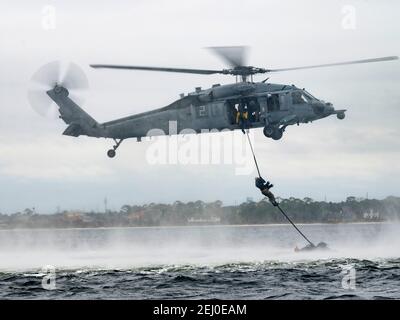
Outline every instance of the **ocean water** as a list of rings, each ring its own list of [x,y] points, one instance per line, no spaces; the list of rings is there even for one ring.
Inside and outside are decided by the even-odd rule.
[[[174,227],[93,229],[38,230],[0,230],[0,298],[7,299],[215,299],[400,299],[400,223],[368,223],[362,224],[333,224],[299,225],[303,232],[315,243],[322,241],[328,243],[330,250],[313,252],[294,252],[294,246],[306,246],[305,242],[290,225]],[[49,275],[49,270],[54,271],[54,281],[44,281]],[[54,284],[51,291],[46,284]]]

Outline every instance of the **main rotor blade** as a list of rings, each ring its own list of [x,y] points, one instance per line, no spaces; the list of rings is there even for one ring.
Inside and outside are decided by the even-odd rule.
[[[368,63],[386,61],[397,60],[399,56],[388,56],[386,57],[374,58],[370,59],[358,60],[353,61],[343,62],[334,63],[317,65],[307,66],[289,68],[273,69],[267,69],[267,72],[275,72],[288,71],[295,70],[308,69],[326,67],[355,64]]]
[[[211,74],[223,73],[223,70],[215,70],[197,69],[175,68],[156,67],[136,66],[117,65],[95,64],[93,64],[89,65],[93,68],[100,68],[115,69],[136,70],[154,71],[171,72],[183,73],[200,74],[208,75]]]
[[[207,47],[207,49],[211,50],[215,53],[221,57],[232,67],[237,67],[246,65],[247,49],[249,48],[245,46],[223,46],[221,47]]]

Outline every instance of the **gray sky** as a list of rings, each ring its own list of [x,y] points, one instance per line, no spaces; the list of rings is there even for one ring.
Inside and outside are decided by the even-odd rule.
[[[40,117],[28,104],[26,94],[31,76],[41,65],[54,60],[73,61],[83,67],[89,79],[91,89],[84,93],[85,100],[84,109],[100,122],[163,106],[177,99],[180,92],[192,92],[196,86],[208,87],[215,83],[229,83],[235,79],[225,76],[209,76],[143,72],[93,70],[88,67],[88,63],[104,63],[207,68],[224,68],[223,62],[202,48],[209,46],[234,45],[250,45],[249,64],[261,67],[278,68],[400,54],[400,23],[398,17],[399,1],[208,1],[18,1],[0,0],[0,111],[0,212],[7,213],[34,206],[39,212],[53,212],[58,205],[63,209],[103,209],[103,199],[107,195],[110,208],[117,208],[126,203],[169,202],[176,200],[221,200],[227,203],[243,202],[248,196],[260,199],[259,193],[253,184],[254,171],[251,175],[237,176],[233,165],[151,165],[146,162],[146,151],[151,142],[124,141],[115,160],[108,159],[105,152],[113,143],[108,140],[83,137],[75,138],[60,135],[65,128],[65,123]],[[280,142],[264,138],[261,129],[255,130],[255,145],[262,172],[275,183],[275,194],[281,196],[312,197],[316,199],[341,200],[350,195],[382,198],[388,195],[399,195],[400,157],[399,125],[400,111],[400,63],[396,61],[373,64],[289,72],[272,75],[271,82],[293,84],[305,88],[317,97],[333,103],[335,107],[348,109],[346,120],[340,121],[332,117],[310,124],[289,127]],[[44,7],[49,5],[56,9],[56,28],[48,31],[42,27]],[[355,8],[355,28],[348,28],[347,16]]]

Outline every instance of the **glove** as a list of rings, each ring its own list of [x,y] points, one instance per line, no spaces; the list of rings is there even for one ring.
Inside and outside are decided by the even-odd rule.
[[[268,181],[265,186],[267,189],[271,189],[273,186],[273,184],[272,184]]]

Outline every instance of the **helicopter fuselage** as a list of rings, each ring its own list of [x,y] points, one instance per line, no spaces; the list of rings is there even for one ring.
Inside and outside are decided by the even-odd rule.
[[[305,90],[292,85],[286,85],[267,83],[240,82],[226,85],[215,85],[211,88],[204,90],[200,88],[165,107],[103,123],[99,123],[88,114],[69,98],[69,93],[67,89],[57,85],[46,93],[58,105],[61,119],[69,125],[63,134],[76,137],[83,135],[100,138],[112,138],[117,143],[108,152],[108,157],[114,157],[116,150],[122,141],[129,138],[135,138],[140,142],[142,137],[151,136],[204,133],[226,130],[242,130],[263,127],[264,136],[277,140],[281,138],[287,126],[295,124],[306,123],[321,119],[334,114],[340,119],[345,118],[345,110],[335,110],[331,103],[327,103],[314,97]]]
[[[139,138],[147,136],[196,133],[226,129],[233,130],[247,128],[269,127],[273,130],[284,130],[288,125],[306,123],[327,117],[333,114],[337,114],[339,118],[343,119],[345,110],[334,110],[332,104],[319,100],[304,90],[291,85],[286,85],[267,83],[257,83],[242,82],[226,85],[215,85],[209,89],[203,90],[199,88],[169,105],[165,107],[104,123],[100,125],[104,131],[102,136],[119,139],[134,138]],[[237,114],[243,112],[246,119],[242,119]],[[271,133],[270,137],[277,137]]]
[[[99,123],[70,99],[68,90],[62,85],[57,84],[46,93],[58,105],[61,119],[69,125],[63,134],[76,137],[83,135],[94,137],[113,138],[116,144],[108,152],[108,156],[112,158],[116,155],[116,150],[124,139],[135,138],[140,141],[142,137],[151,136],[201,133],[219,130],[241,130],[245,133],[245,129],[264,127],[263,132],[266,137],[279,141],[288,125],[312,122],[335,114],[338,119],[345,119],[345,109],[335,110],[332,104],[325,102],[314,97],[305,90],[292,85],[275,84],[266,82],[269,78],[261,82],[253,82],[253,75],[289,71],[398,60],[398,56],[390,56],[324,64],[275,69],[254,67],[245,64],[245,55],[246,47],[240,46],[231,47],[210,47],[213,51],[222,57],[230,65],[230,69],[197,69],[165,67],[101,64],[91,64],[91,68],[150,71],[210,75],[217,74],[232,75],[241,78],[241,82],[224,85],[217,84],[206,90],[199,88],[165,107],[103,123]],[[76,83],[75,88],[87,87],[87,79],[72,63],[63,79],[72,84]],[[38,71],[33,78],[36,82],[40,83],[49,78],[46,74],[47,67]],[[49,70],[56,70],[55,79],[60,79],[59,65],[49,64]],[[32,106],[37,106],[37,95],[33,92],[29,96]]]

